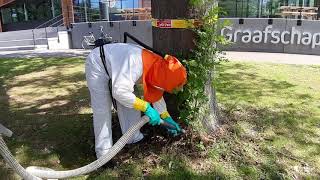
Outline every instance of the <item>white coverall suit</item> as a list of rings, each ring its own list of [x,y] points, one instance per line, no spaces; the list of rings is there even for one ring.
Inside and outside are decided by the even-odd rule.
[[[141,119],[141,112],[132,108],[136,97],[134,93],[134,85],[138,82],[141,77],[143,72],[142,47],[133,44],[117,43],[112,44],[107,44],[103,46],[105,54],[106,66],[112,81],[112,94],[117,104],[117,111],[122,132],[124,133]],[[95,139],[95,149],[97,157],[98,158],[108,153],[113,144],[112,139],[112,115],[111,111],[112,101],[110,94],[108,83],[110,77],[108,77],[100,57],[100,52],[99,48],[94,48],[87,58],[85,68],[86,78],[91,97],[91,104],[93,112],[93,120]],[[163,98],[153,104],[153,106],[160,114],[167,111],[166,104]],[[132,140],[127,143],[134,143],[143,139],[143,135],[140,131],[135,134]]]

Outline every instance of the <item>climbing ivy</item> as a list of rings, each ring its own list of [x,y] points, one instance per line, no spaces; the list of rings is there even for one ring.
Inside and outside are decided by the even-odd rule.
[[[224,37],[220,36],[217,32],[218,14],[222,12],[220,8],[216,6],[215,2],[212,0],[191,0],[190,3],[194,10],[195,18],[201,21],[201,25],[193,30],[196,34],[196,47],[192,54],[189,58],[182,61],[183,64],[187,67],[188,73],[188,82],[184,88],[184,90],[178,94],[178,100],[180,116],[181,119],[185,120],[186,123],[195,122],[201,121],[199,113],[202,113],[203,106],[208,99],[205,93],[205,84],[213,79],[215,72],[215,66],[220,62],[224,60],[221,50],[216,46],[219,44],[228,44]]]

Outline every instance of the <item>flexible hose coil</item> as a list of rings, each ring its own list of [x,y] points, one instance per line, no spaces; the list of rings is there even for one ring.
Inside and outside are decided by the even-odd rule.
[[[41,178],[39,178],[27,172],[17,161],[13,156],[7,147],[7,146],[4,141],[2,137],[2,135],[0,135],[0,153],[6,162],[8,163],[10,167],[14,169],[16,173],[22,177],[23,179],[30,180],[41,180]]]
[[[130,128],[111,148],[107,154],[101,157],[95,161],[87,165],[73,170],[61,171],[56,171],[46,168],[32,166],[27,168],[26,170],[17,162],[8,149],[0,134],[0,152],[3,157],[8,164],[23,178],[27,180],[40,180],[40,178],[51,179],[59,179],[68,178],[85,174],[89,173],[97,169],[105,164],[115,156],[127,143],[139,129],[149,121],[149,119],[147,116],[143,116],[141,120],[136,124]]]

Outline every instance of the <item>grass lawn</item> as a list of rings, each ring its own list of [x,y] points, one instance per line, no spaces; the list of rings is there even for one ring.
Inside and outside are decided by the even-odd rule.
[[[142,179],[203,179],[270,179],[298,179],[305,178],[316,179],[320,177],[320,66],[305,66],[227,62],[218,67],[219,72],[217,90],[224,117],[224,123],[210,145],[201,142],[195,133],[190,130],[188,134],[177,138],[171,138],[153,128],[146,126],[142,131],[147,134],[147,143],[127,146],[113,159],[117,164],[115,169],[98,170],[91,174],[73,179]],[[76,168],[95,160],[91,110],[89,104],[89,93],[86,86],[84,71],[84,60],[80,58],[33,58],[31,59],[0,59],[0,122],[11,129],[14,133],[14,137],[5,139],[11,151],[24,167],[35,165],[48,167],[61,170]],[[2,160],[0,160],[0,179],[19,179]],[[114,127],[116,139],[121,135],[115,132],[120,128],[116,123]]]
[[[320,179],[320,66],[308,66],[265,64],[242,63],[232,62],[220,66],[219,71],[221,72],[218,78],[218,98],[223,107],[226,118],[225,132],[213,147],[211,152],[211,156],[214,160],[216,166],[221,168],[228,174],[233,177],[244,177],[250,179],[266,178],[269,179],[281,179],[283,178],[294,179],[308,178]]]

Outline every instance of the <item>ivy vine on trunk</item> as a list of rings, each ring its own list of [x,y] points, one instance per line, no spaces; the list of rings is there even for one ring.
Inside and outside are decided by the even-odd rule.
[[[188,82],[183,91],[178,94],[179,103],[180,118],[191,124],[196,128],[199,128],[201,124],[211,133],[217,129],[219,122],[219,116],[215,90],[213,86],[215,71],[215,66],[224,59],[222,53],[217,46],[217,44],[226,44],[227,42],[224,38],[217,33],[218,16],[221,11],[217,4],[217,2],[213,0],[191,0],[190,3],[194,10],[194,14],[195,18],[200,20],[201,26],[195,28],[194,30],[197,36],[196,41],[196,48],[190,57],[182,62],[188,68]]]

